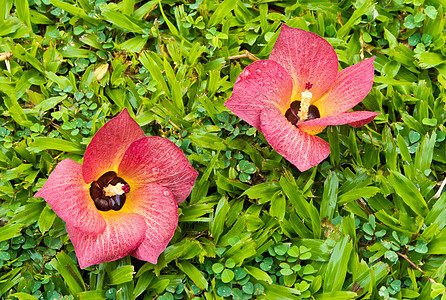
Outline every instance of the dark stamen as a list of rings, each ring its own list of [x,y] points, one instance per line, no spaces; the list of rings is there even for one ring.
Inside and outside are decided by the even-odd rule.
[[[116,178],[117,174],[115,172],[111,171],[105,173],[97,180],[98,184],[102,187],[104,187],[108,186],[113,179]]]
[[[298,118],[298,113],[300,109],[301,103],[301,101],[293,101],[290,106],[290,108],[286,111],[285,116],[289,122],[296,126],[296,127],[300,120],[299,116]],[[307,120],[303,120],[305,121],[320,118],[320,114],[318,109],[315,105],[310,105],[308,112]]]
[[[285,116],[289,122],[295,125],[299,122],[300,119],[291,108],[286,111]]]
[[[95,205],[97,209],[103,211],[107,211],[112,209],[116,211],[121,209],[125,203],[126,197],[126,193],[130,192],[130,187],[126,181],[119,177],[118,178],[116,172],[110,171],[103,174],[98,180],[91,183],[90,191],[90,195],[93,200]],[[106,196],[104,189],[109,185],[115,185],[117,184],[120,183],[124,185],[122,189],[123,189],[124,193],[120,195],[118,194],[111,196]]]
[[[320,118],[320,115],[319,111],[317,107],[313,105],[310,105],[308,112],[307,119],[308,120],[317,119],[315,118]]]

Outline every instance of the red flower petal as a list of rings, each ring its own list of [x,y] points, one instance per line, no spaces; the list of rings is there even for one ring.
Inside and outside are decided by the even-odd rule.
[[[131,195],[131,200],[126,204],[128,209],[142,216],[146,219],[147,229],[142,243],[130,254],[136,258],[156,264],[158,256],[164,251],[172,237],[178,224],[178,207],[172,193],[164,187],[154,184],[149,184],[134,191]]]
[[[266,139],[274,149],[286,159],[296,166],[300,171],[304,171],[318,164],[329,155],[330,151],[329,144],[320,138],[307,133],[300,130],[290,123],[280,111],[276,109],[264,109],[261,113],[261,125],[262,131]]]
[[[307,82],[314,85],[311,90],[314,100],[318,99],[324,95],[330,88],[335,81],[338,71],[338,61],[336,53],[331,45],[323,38],[314,33],[282,25],[280,33],[276,41],[269,59],[277,62],[284,67],[293,80],[294,86],[294,97],[300,97],[300,93],[304,91]]]
[[[251,64],[240,74],[235,83],[232,95],[224,105],[241,118],[253,126],[260,130],[260,120],[259,116],[262,109],[269,107],[276,107],[285,112],[289,105],[291,98],[293,87],[291,78],[284,68],[275,62],[270,60],[257,61]]]
[[[190,163],[180,148],[170,141],[166,139],[158,137],[145,137],[131,144],[121,161],[118,171],[118,175],[126,180],[129,184],[131,188],[137,188],[150,183],[155,183],[165,187],[173,193],[178,204],[185,200],[192,190],[195,180],[199,173],[193,169]]]
[[[82,170],[84,179],[86,183],[90,183],[95,180],[108,171],[116,171],[123,155],[132,142],[144,137],[145,135],[141,128],[129,114],[126,108],[120,114],[109,121],[95,134],[87,148],[84,157]]]
[[[374,72],[374,67],[373,65],[374,57],[372,57],[345,69],[340,72],[332,88],[325,96],[313,104],[317,106],[322,117],[340,114],[341,113],[346,112],[362,101],[369,92],[373,84]]]
[[[59,163],[50,175],[42,188],[36,193],[34,197],[43,197],[56,214],[71,226],[75,227],[84,234],[98,234],[104,231],[106,224],[103,217],[96,208],[93,201],[90,196],[89,191],[89,186],[84,181],[82,175],[82,165],[70,159],[65,159]]]
[[[343,113],[342,114],[315,119],[303,122],[298,124],[300,129],[305,130],[309,129],[314,126],[341,125],[345,124],[349,124],[355,127],[358,127],[366,124],[373,120],[379,113],[372,112],[368,111],[355,111],[351,112]]]
[[[105,217],[107,224],[106,228],[103,233],[96,235],[88,235],[67,224],[67,231],[75,249],[79,264],[82,269],[92,265],[115,260],[124,257],[136,248],[142,242],[147,226],[144,218],[137,214],[117,212],[106,212]]]

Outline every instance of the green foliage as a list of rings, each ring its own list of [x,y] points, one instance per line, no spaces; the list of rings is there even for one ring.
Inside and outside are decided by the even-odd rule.
[[[406,0],[384,1],[272,1],[224,0],[170,1],[4,0],[0,5],[0,173],[0,297],[7,299],[413,299],[441,299],[445,297],[446,253],[446,194],[438,190],[445,176],[446,153],[445,104],[446,75],[443,1]],[[80,162],[85,149],[95,132],[122,108],[127,108],[147,134],[166,137],[180,147],[200,174],[189,199],[180,205],[179,226],[172,240],[155,265],[134,260],[129,257],[80,270],[63,221],[39,198],[33,198],[57,163],[66,157]],[[362,127],[332,126],[318,135],[330,142],[331,156],[318,166],[302,173],[273,150],[257,130],[228,111],[223,104],[228,99],[237,76],[255,58],[268,59],[282,23],[314,32],[326,38],[336,49],[341,69],[375,55],[375,82],[371,92],[359,106],[364,109],[382,113],[374,122]]]

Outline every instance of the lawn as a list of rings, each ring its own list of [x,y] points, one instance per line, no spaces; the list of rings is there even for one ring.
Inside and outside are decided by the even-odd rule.
[[[42,299],[267,299],[446,299],[446,195],[443,191],[446,160],[445,96],[446,74],[445,0],[283,0],[168,0],[0,0],[0,298],[25,300]],[[81,255],[70,222],[84,222],[64,211],[71,198],[57,191],[37,193],[65,158],[89,166],[87,145],[95,143],[95,134],[107,144],[124,145],[119,135],[126,127],[115,126],[110,139],[100,138],[105,123],[123,116],[150,141],[162,141],[162,146],[143,148],[157,156],[173,148],[181,164],[166,161],[166,173],[178,169],[172,178],[180,183],[151,198],[155,202],[167,195],[175,207],[153,233],[171,230],[165,245],[157,246],[161,254],[154,260],[129,251],[122,252],[121,243],[111,240],[105,252],[122,254],[103,260],[95,250],[83,253],[97,259],[88,264]],[[344,122],[334,122],[315,135],[304,133],[305,123],[278,125],[290,103],[274,120],[269,109],[257,110],[257,101],[270,101],[276,79],[282,80],[281,66],[273,65],[283,30],[303,33],[303,39],[293,39],[305,51],[309,35],[331,49],[341,71],[364,61],[369,62],[369,77],[358,71],[359,79],[346,88],[352,96],[363,95],[348,109],[359,115],[361,110],[377,116],[353,127]],[[286,128],[319,142],[293,154],[286,149],[304,144],[274,133],[270,128]],[[315,97],[321,93],[316,80],[328,80],[314,61],[325,62],[325,50],[304,62],[311,71],[314,66],[316,79],[304,85]],[[258,81],[253,66],[262,66],[274,76]],[[145,234],[129,230],[125,236],[139,245]],[[241,99],[244,109],[224,102]],[[139,219],[126,219],[127,224],[138,226]],[[323,115],[329,104],[316,107]],[[187,183],[180,180],[185,172],[189,175]],[[320,123],[324,116],[306,122]],[[244,112],[255,109],[255,118]],[[59,199],[67,204],[54,206]]]

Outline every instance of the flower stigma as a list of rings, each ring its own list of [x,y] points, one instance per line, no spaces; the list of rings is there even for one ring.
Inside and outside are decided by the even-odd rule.
[[[128,184],[124,184],[122,188],[122,189],[125,193],[129,193],[130,191],[130,186]]]
[[[105,194],[105,196],[110,197],[117,195],[121,195],[125,193],[124,188],[125,185],[119,182],[115,185],[109,184],[108,186],[103,189]]]
[[[297,115],[298,116],[300,120],[304,121],[308,119],[308,115],[310,104],[310,102],[312,98],[312,93],[308,90],[314,85],[309,82],[308,81],[305,85],[305,92],[304,90],[301,94],[302,96],[300,109]]]

